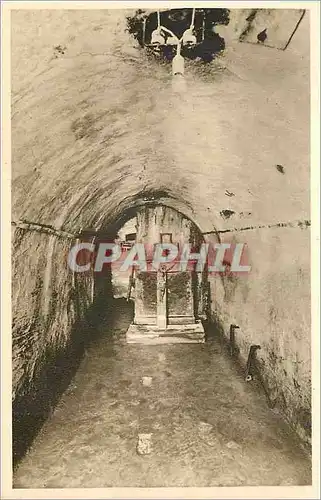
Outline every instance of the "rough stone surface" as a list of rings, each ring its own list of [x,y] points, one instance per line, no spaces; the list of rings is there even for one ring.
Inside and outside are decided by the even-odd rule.
[[[37,392],[44,365],[64,350],[70,338],[74,322],[83,317],[92,300],[92,276],[74,282],[66,264],[66,255],[74,240],[47,234],[45,225],[76,235],[81,229],[106,227],[152,197],[182,212],[204,232],[237,229],[232,234],[235,242],[247,242],[253,268],[248,277],[233,281],[212,278],[212,314],[228,332],[229,323],[239,322],[241,329],[236,338],[245,360],[250,344],[260,342],[263,372],[270,390],[278,396],[282,409],[301,435],[308,439],[310,422],[309,228],[304,226],[282,227],[276,225],[309,220],[309,18],[305,17],[286,51],[267,49],[260,45],[238,43],[231,34],[237,27],[237,14],[226,33],[227,48],[223,57],[208,66],[186,63],[184,84],[174,88],[169,66],[148,58],[125,31],[127,11],[109,10],[14,10],[12,17],[12,219],[40,224],[39,231],[13,228],[13,387],[15,399]],[[239,228],[259,226],[264,228],[244,231]],[[284,174],[276,168],[281,164]]]

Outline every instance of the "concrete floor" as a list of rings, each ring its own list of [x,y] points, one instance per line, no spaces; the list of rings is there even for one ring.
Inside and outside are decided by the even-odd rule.
[[[121,309],[109,327],[101,323],[102,335],[96,338],[88,349],[77,373],[50,419],[46,422],[26,457],[21,462],[14,475],[14,488],[67,488],[90,487],[166,487],[269,485],[311,485],[310,458],[277,414],[268,409],[265,398],[253,383],[246,384],[242,376],[217,339],[211,339],[206,344],[146,346],[124,344],[124,335],[130,320],[130,310]],[[136,448],[138,437],[142,433],[151,434],[151,454],[139,455]],[[152,377],[150,386],[143,385],[141,377]]]

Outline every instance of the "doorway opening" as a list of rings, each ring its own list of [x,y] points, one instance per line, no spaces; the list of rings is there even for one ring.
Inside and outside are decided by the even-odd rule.
[[[193,253],[197,253],[204,240],[199,229],[192,221],[176,210],[164,205],[148,205],[139,207],[125,222],[120,220],[113,230],[113,235],[109,232],[109,240],[117,244],[121,250],[120,260],[110,266],[106,266],[95,278],[95,298],[101,303],[105,303],[111,293],[113,300],[121,300],[132,304],[133,316],[126,340],[130,343],[157,341],[166,342],[204,342],[205,336],[202,322],[207,316],[208,290],[206,265],[202,271],[196,272],[196,262],[189,261],[185,268],[181,267],[180,256],[187,244]],[[162,255],[169,261],[155,266],[155,251],[159,244],[163,246],[176,246],[177,257],[169,260],[169,248],[164,248]],[[139,244],[143,249],[146,267],[138,266],[136,251]],[[102,240],[97,239],[97,246]],[[128,266],[123,265],[129,260]]]

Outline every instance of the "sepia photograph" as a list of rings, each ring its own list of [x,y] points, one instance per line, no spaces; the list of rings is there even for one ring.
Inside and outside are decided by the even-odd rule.
[[[2,313],[2,456],[3,498],[319,498],[319,385],[320,381],[319,278],[320,219],[319,214],[319,2],[160,2],[26,2],[4,1],[2,5],[2,190],[1,249]]]

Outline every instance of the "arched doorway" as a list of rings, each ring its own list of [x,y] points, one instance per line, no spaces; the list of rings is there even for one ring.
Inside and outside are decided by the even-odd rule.
[[[201,232],[192,221],[176,210],[164,205],[149,205],[138,207],[135,217],[128,222],[130,230],[118,231],[117,235],[123,251],[122,260],[128,263],[123,267],[119,266],[114,271],[117,276],[116,282],[124,284],[124,278],[128,280],[127,300],[132,300],[134,304],[134,319],[127,332],[126,338],[129,343],[174,343],[179,342],[197,343],[204,342],[205,335],[201,320],[205,315],[206,291],[206,272],[204,268],[197,271],[195,265],[190,257],[192,253],[197,253],[203,241]],[[176,255],[169,255],[169,248],[174,249]],[[145,260],[143,264],[139,260],[143,252]],[[159,262],[156,257],[161,257]]]

